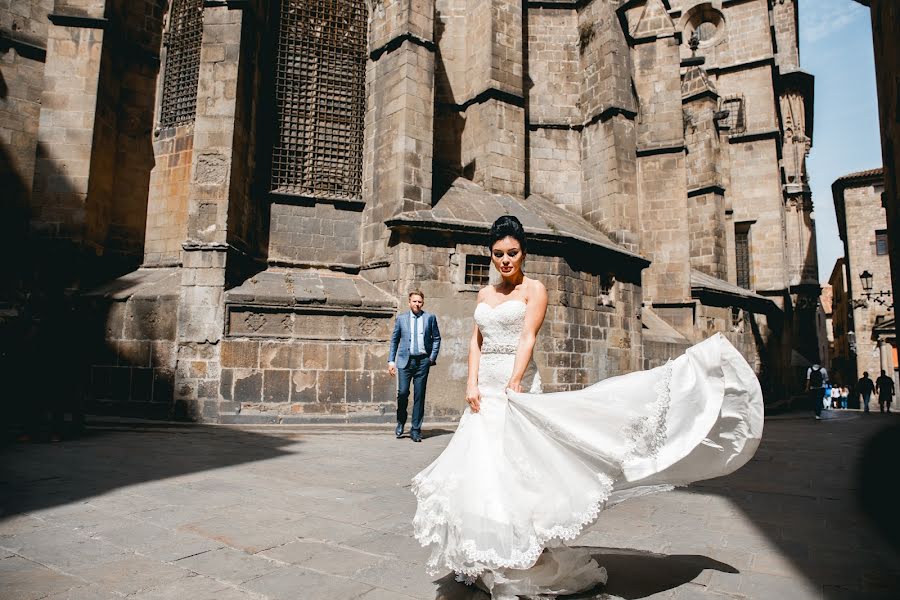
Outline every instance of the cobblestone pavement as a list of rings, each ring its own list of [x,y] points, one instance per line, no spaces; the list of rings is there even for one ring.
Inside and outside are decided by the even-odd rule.
[[[0,596],[5,600],[53,599],[88,600],[111,598],[202,600],[275,599],[386,599],[473,600],[486,597],[446,576],[428,577],[422,568],[427,555],[412,539],[409,525],[416,504],[409,490],[409,478],[441,452],[451,437],[449,428],[432,427],[424,444],[394,439],[388,428],[242,430],[223,427],[136,426],[115,424],[93,429],[82,439],[54,444],[19,444],[3,449],[0,485]],[[624,598],[896,598],[900,585],[900,562],[857,508],[855,467],[865,440],[889,424],[900,427],[898,417],[847,412],[817,422],[800,414],[767,421],[763,445],[752,463],[732,476],[663,495],[638,499],[607,510],[578,543],[592,547],[610,573],[609,595]]]

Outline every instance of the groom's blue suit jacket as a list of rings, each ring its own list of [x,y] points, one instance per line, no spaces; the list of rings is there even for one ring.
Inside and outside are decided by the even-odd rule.
[[[408,364],[410,348],[409,346],[411,326],[410,320],[411,310],[397,316],[391,339],[389,362],[395,362],[397,368],[403,368]],[[429,355],[431,362],[436,362],[440,347],[441,338],[436,316],[423,310],[424,328],[424,340],[425,352]]]

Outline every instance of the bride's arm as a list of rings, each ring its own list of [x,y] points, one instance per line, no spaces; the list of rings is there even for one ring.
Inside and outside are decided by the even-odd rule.
[[[517,392],[521,391],[521,381],[532,358],[538,332],[544,320],[548,302],[547,290],[541,282],[534,280],[528,294],[528,299],[523,331],[519,340],[513,370],[507,387]]]
[[[478,390],[480,357],[483,340],[482,336],[476,322],[473,327],[473,332],[470,339],[468,359],[468,374],[466,396],[466,401],[471,408],[472,412],[479,412],[480,408],[480,393]],[[479,290],[476,299],[476,305],[485,300],[486,292],[489,286]]]
[[[480,408],[480,394],[478,388],[478,375],[483,338],[477,325],[475,323],[469,346],[468,363],[468,375],[466,395],[466,400],[471,408],[472,412],[479,412]]]

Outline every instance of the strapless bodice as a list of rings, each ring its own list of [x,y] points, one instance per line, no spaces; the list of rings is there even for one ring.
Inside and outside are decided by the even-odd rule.
[[[508,300],[494,307],[482,302],[477,305],[474,314],[474,318],[482,336],[481,356],[479,364],[479,387],[483,400],[496,400],[505,406],[506,400],[505,387],[513,371],[518,346],[523,329],[527,305],[522,300]],[[533,359],[527,366],[521,382],[523,389],[533,393],[540,393],[543,387]]]
[[[520,300],[508,300],[493,307],[486,303],[482,302],[477,305],[474,314],[474,318],[483,338],[481,350],[482,354],[510,354],[515,355],[524,325],[524,320],[527,304]]]

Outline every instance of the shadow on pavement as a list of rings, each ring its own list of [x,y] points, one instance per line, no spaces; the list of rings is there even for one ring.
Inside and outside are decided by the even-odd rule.
[[[611,548],[599,549],[591,554],[599,564],[607,569],[609,576],[608,584],[603,591],[608,594],[626,599],[642,598],[676,588],[697,578],[706,569],[729,573],[739,573],[737,569],[730,565],[702,555],[666,555],[632,550]],[[590,598],[594,596],[572,596],[572,598]]]
[[[19,443],[7,445],[0,450],[0,518],[84,500],[123,487],[246,463],[269,459],[289,453],[282,447],[297,444],[296,440],[229,428],[197,425],[182,426],[92,429],[79,439],[50,444]],[[127,444],[119,443],[127,435]]]
[[[610,573],[608,585],[587,593],[560,597],[575,600],[618,598],[626,600],[642,598],[676,588],[695,579],[703,571],[708,569],[729,573],[738,573],[737,568],[705,556],[695,555],[665,555],[635,550],[612,548],[590,548],[593,558]],[[488,600],[489,596],[474,586],[467,586],[455,580],[453,573],[435,581],[437,588],[436,600]]]
[[[434,428],[430,429],[423,429],[423,433],[422,435],[423,439],[426,439],[434,437],[438,437],[446,435],[451,435],[456,432],[453,430],[439,428]]]

